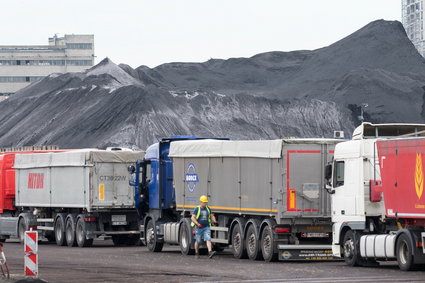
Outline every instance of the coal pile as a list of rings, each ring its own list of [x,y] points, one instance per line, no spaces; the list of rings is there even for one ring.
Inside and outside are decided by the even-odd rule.
[[[203,63],[171,63],[152,68],[141,66],[135,69],[123,64],[117,65],[107,58],[86,72],[79,73],[55,74],[33,84],[0,103],[0,147],[13,146],[55,144],[63,148],[125,146],[143,149],[159,138],[171,135],[188,135],[229,137],[233,139],[269,139],[285,137],[333,137],[333,130],[343,130],[348,137],[357,124],[361,104],[366,103],[365,119],[372,122],[406,122],[423,123],[425,115],[424,97],[425,75],[425,62],[408,39],[400,23],[380,20],[371,23],[353,34],[327,47],[312,51],[270,52],[259,54],[250,58],[212,59]]]

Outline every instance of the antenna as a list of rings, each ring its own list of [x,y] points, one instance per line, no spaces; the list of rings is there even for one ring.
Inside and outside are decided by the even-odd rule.
[[[360,106],[360,116],[358,116],[358,118],[360,122],[361,125],[364,121],[364,109],[368,107],[368,104],[366,103],[362,103]]]

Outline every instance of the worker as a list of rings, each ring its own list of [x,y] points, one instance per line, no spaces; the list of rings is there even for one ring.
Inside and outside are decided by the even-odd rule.
[[[207,245],[208,251],[208,257],[211,258],[215,255],[215,251],[212,250],[211,235],[211,231],[210,227],[213,223],[217,226],[217,222],[215,216],[211,212],[210,208],[208,206],[208,200],[207,196],[202,195],[200,198],[200,205],[196,207],[193,211],[191,219],[192,223],[191,224],[195,231],[196,232],[195,237],[195,257],[199,259],[199,246],[201,242],[202,238],[203,238]]]

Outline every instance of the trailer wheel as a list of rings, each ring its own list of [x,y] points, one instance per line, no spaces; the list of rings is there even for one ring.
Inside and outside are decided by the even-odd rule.
[[[416,267],[414,264],[413,252],[410,241],[409,236],[404,233],[397,238],[396,249],[397,260],[400,270],[405,271],[407,271],[415,269]]]
[[[79,218],[77,221],[76,228],[76,240],[79,247],[88,247],[92,246],[93,242],[93,239],[87,239],[86,235],[87,235],[83,218]]]
[[[59,246],[64,246],[68,243],[66,242],[65,227],[65,223],[64,216],[61,214],[59,214],[56,219],[54,226],[54,231],[56,243]]]
[[[192,229],[188,221],[183,221],[181,225],[180,224],[179,237],[179,241],[181,253],[184,255],[193,255],[195,252],[194,248],[192,248],[192,239],[191,235]]]
[[[270,262],[276,261],[278,257],[278,255],[274,250],[274,238],[273,233],[271,227],[268,225],[264,227],[264,228],[261,235],[261,247],[262,255],[265,261]]]
[[[146,244],[148,248],[151,252],[158,252],[162,251],[163,245],[164,244],[159,242],[157,237],[157,233],[153,220],[149,220],[149,221],[146,227],[146,234],[145,232],[146,238]]]
[[[250,223],[248,227],[246,237],[246,247],[248,258],[252,260],[257,260],[261,259],[261,254],[259,244],[259,239],[257,231],[256,233],[257,228],[255,224]]]
[[[68,215],[66,222],[66,231],[65,229],[66,242],[69,247],[72,247],[77,245],[75,233],[75,223],[74,216],[70,215]]]
[[[359,250],[359,244],[356,235],[353,230],[349,230],[345,233],[343,243],[344,255],[344,259],[347,265],[352,266],[359,266],[361,262],[361,260]]]
[[[244,243],[244,237],[241,225],[238,223],[233,227],[231,239],[232,241],[232,252],[234,257],[239,259],[246,258],[247,254]]]
[[[22,243],[24,243],[25,235],[25,231],[29,230],[28,229],[28,226],[26,221],[24,217],[22,217],[19,219],[18,226],[18,233],[19,241]]]

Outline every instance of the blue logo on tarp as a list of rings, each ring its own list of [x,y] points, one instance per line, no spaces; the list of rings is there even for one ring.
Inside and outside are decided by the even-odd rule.
[[[189,192],[193,192],[195,189],[197,181],[198,183],[199,181],[197,172],[196,174],[196,170],[195,166],[191,163],[190,163],[187,168],[185,178],[185,182],[189,191]]]

